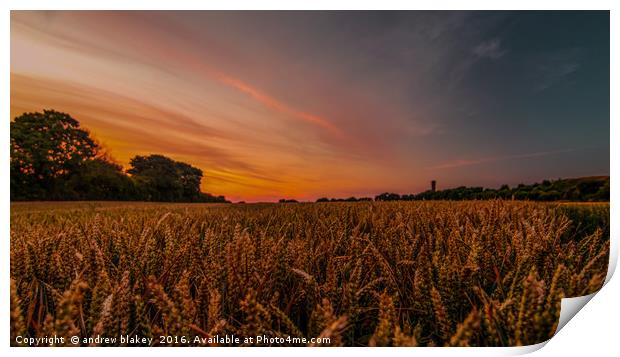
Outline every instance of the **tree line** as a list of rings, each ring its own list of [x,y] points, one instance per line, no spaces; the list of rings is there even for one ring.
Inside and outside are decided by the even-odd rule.
[[[521,184],[511,188],[507,185],[503,185],[498,189],[478,187],[460,187],[435,191],[430,190],[415,194],[407,194],[401,195],[394,193],[385,193],[375,196],[375,201],[389,201],[402,200],[406,201],[417,200],[473,200],[506,199],[540,201],[581,201],[585,202],[604,201],[609,201],[610,195],[610,180],[608,176],[597,176],[569,179],[547,180],[529,185]]]
[[[610,181],[609,176],[595,176],[569,179],[547,180],[529,185],[521,184],[511,188],[507,185],[503,185],[498,189],[462,186],[448,189],[435,191],[429,190],[415,194],[402,194],[386,192],[375,196],[374,201],[404,201],[427,200],[484,200],[497,199],[543,201],[579,201],[586,202],[609,201],[610,195]],[[348,198],[331,198],[323,197],[316,200],[316,202],[350,202],[373,201],[372,197],[362,197],[358,198],[353,196]],[[293,199],[280,199],[279,203],[298,203]]]
[[[135,156],[130,161],[130,168],[125,171],[122,166],[116,163],[77,121],[68,114],[52,110],[40,112],[25,113],[15,118],[10,125],[10,184],[11,200],[125,200],[179,202],[229,202],[223,197],[201,192],[200,185],[203,174],[201,170],[186,163],[174,160],[162,155]]]

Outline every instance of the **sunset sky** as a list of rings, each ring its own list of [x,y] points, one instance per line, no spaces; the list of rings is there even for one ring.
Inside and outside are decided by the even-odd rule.
[[[159,153],[201,168],[204,172],[202,190],[234,200],[271,201],[286,197],[307,200],[323,197],[373,196],[382,192],[415,193],[428,189],[432,180],[437,180],[439,189],[464,185],[494,187],[561,178],[609,174],[609,12],[210,12],[206,11],[152,12],[11,12],[11,119],[27,111],[51,109],[67,112],[82,123],[118,162],[126,166],[132,156]]]

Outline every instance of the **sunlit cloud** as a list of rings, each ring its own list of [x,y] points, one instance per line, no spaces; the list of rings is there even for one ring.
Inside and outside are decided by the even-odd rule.
[[[254,88],[238,79],[232,78],[221,73],[218,77],[222,82],[233,87],[255,99],[266,106],[275,110],[318,126],[328,130],[332,133],[338,136],[342,136],[341,130],[327,120],[318,116],[291,108],[285,104]]]

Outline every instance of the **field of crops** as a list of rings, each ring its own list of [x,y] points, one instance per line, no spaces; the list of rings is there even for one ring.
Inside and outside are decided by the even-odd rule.
[[[238,336],[257,336],[307,338],[305,342],[247,344],[312,345],[310,337],[327,338],[329,342],[315,345],[380,346],[506,346],[538,343],[552,337],[559,319],[560,298],[588,294],[600,289],[606,275],[609,250],[609,204],[551,204],[501,201],[435,202],[428,201],[282,204],[29,203],[14,203],[11,207],[11,344],[16,346],[15,337],[71,336],[90,337],[144,336],[154,339],[146,345],[227,345],[218,341],[199,344],[193,337]],[[123,345],[127,341],[86,341],[78,344]]]

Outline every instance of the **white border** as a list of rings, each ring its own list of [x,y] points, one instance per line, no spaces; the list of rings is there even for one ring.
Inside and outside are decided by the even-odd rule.
[[[0,82],[1,107],[6,119],[10,116],[10,10],[64,9],[121,10],[148,9],[176,10],[219,9],[333,9],[408,9],[431,10],[477,10],[482,9],[505,10],[546,10],[551,9],[574,10],[611,10],[611,107],[610,118],[618,118],[618,84],[620,80],[617,69],[620,34],[619,29],[618,2],[593,0],[585,1],[560,1],[546,0],[498,1],[485,0],[403,1],[386,0],[378,1],[359,0],[354,2],[331,0],[298,1],[264,0],[259,3],[254,1],[231,0],[224,2],[210,2],[200,3],[189,0],[166,1],[162,0],[141,1],[79,0],[49,1],[41,0],[1,1],[0,32],[2,36]],[[385,353],[405,355],[415,354],[439,356],[452,355],[512,355],[530,352],[546,345],[538,354],[552,356],[563,354],[575,355],[596,352],[602,353],[616,350],[618,307],[620,284],[616,279],[607,284],[566,327],[547,343],[519,348],[428,348],[406,349],[356,348],[354,353],[364,355],[378,353]],[[9,121],[5,119],[2,125],[0,164],[5,170],[0,170],[1,190],[4,200],[0,220],[4,233],[0,239],[2,287],[9,287],[9,231],[10,227],[9,176]],[[138,350],[118,347],[110,351],[102,348],[78,349],[21,349],[12,348],[4,353],[17,356],[32,354],[70,355],[85,353],[97,355],[106,355],[110,353],[125,355],[144,352],[150,355],[168,355],[172,350],[156,348]],[[173,353],[226,355],[240,353],[249,353],[263,355],[288,355],[293,351],[289,348],[279,349],[252,348],[248,350],[220,348],[205,350],[200,348],[175,349]],[[617,227],[613,222],[619,222],[619,211],[611,206],[611,261],[607,281],[611,278],[616,266],[618,255]],[[619,171],[613,160],[620,149],[620,145],[611,140],[610,166],[612,202],[618,202],[620,193],[617,189]],[[0,330],[0,336],[9,337],[9,291],[5,288],[0,299],[3,321]],[[353,349],[326,348],[319,351],[323,354],[333,355],[347,353]],[[298,347],[294,352],[302,355],[313,354],[320,350]],[[618,137],[618,125],[610,119],[610,138]],[[9,342],[5,340],[4,349],[8,349]]]

